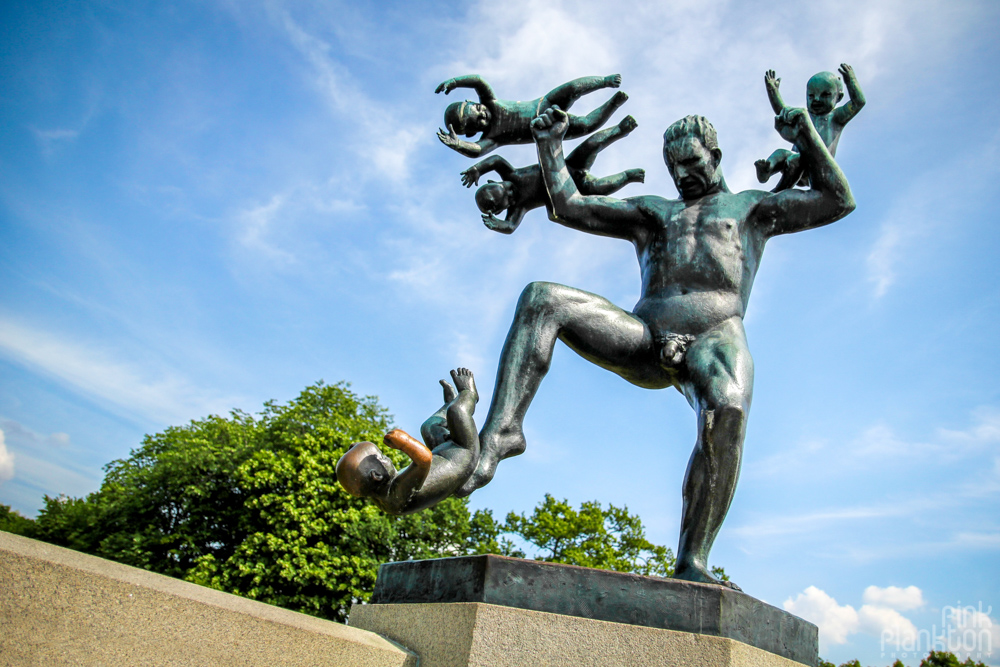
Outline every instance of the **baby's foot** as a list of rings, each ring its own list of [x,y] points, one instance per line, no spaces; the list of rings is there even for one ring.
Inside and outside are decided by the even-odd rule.
[[[770,166],[767,159],[760,159],[754,162],[756,171],[756,175],[760,183],[766,183],[772,175]]]
[[[457,396],[457,392],[455,388],[449,383],[443,379],[439,381],[443,389],[444,402],[448,403],[454,400]]]
[[[468,369],[461,367],[451,371],[451,375],[458,391],[471,391],[476,402],[478,402],[479,398],[474,379],[473,373]]]
[[[628,99],[628,95],[623,91],[617,91],[611,100],[612,104],[618,107],[624,104]]]
[[[640,168],[631,169],[625,171],[628,182],[633,183],[644,183],[645,174],[645,170]]]
[[[622,79],[621,74],[608,75],[610,76],[605,77],[607,87],[617,88],[620,87]]]
[[[637,128],[637,121],[630,114],[620,121],[618,126],[622,132],[627,134],[631,132]]]

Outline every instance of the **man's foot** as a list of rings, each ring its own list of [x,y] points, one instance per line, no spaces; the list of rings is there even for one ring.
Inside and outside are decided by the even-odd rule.
[[[606,87],[616,88],[620,87],[622,80],[621,74],[613,74],[605,77]]]
[[[449,383],[443,379],[439,381],[443,389],[443,397],[445,403],[449,403],[454,400],[458,396],[456,389]]]
[[[630,169],[625,172],[627,181],[631,183],[644,183],[645,174],[645,170],[640,168]]]
[[[522,431],[518,428],[516,433],[510,432],[504,434],[488,433],[480,433],[480,457],[477,468],[467,481],[453,494],[457,497],[464,497],[489,483],[495,475],[496,468],[500,460],[521,454],[525,449],[525,440]]]
[[[628,115],[619,122],[618,126],[622,132],[626,134],[631,132],[637,128],[637,122],[632,115]]]
[[[772,171],[769,163],[767,159],[760,159],[754,162],[757,178],[760,183],[766,183],[772,175]]]
[[[475,383],[473,374],[469,369],[461,367],[451,371],[451,375],[456,387],[459,392],[466,391],[471,391],[474,399],[478,404],[479,396]]]
[[[693,582],[710,584],[725,587],[742,592],[741,588],[731,581],[725,581],[716,577],[709,571],[702,566],[692,564],[686,566],[678,565],[672,578]]]

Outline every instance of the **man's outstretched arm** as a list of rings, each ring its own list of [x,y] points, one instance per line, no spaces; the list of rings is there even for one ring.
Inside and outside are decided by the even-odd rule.
[[[786,108],[775,120],[776,129],[786,138],[792,138],[800,149],[802,164],[811,181],[811,190],[790,189],[765,196],[757,205],[753,214],[757,223],[767,236],[796,232],[829,224],[845,216],[855,209],[856,205],[847,180],[814,127],[810,118],[803,108]]]
[[[616,199],[604,196],[585,196],[580,194],[565,164],[562,142],[569,125],[568,115],[557,107],[551,107],[531,122],[532,132],[536,142],[542,176],[553,207],[553,220],[571,228],[595,234],[633,240],[638,226],[644,222],[645,215],[634,201]]]
[[[448,94],[456,88],[460,87],[471,88],[475,90],[483,103],[496,99],[495,94],[491,87],[480,75],[472,74],[451,78],[442,83],[436,88],[435,92]]]

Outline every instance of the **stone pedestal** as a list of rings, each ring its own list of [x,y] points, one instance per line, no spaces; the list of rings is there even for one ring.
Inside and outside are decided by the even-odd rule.
[[[741,593],[723,587],[493,556],[478,556],[384,564],[380,569],[371,604],[353,606],[349,625],[381,634],[420,655],[421,667],[586,666],[650,665],[732,667],[788,667],[817,664],[817,626]]]

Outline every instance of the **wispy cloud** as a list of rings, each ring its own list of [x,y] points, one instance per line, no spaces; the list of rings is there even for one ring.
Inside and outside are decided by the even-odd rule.
[[[14,455],[9,452],[6,445],[4,432],[0,429],[0,482],[9,480],[13,478],[15,473]]]
[[[132,419],[139,418],[160,424],[178,423],[202,416],[207,412],[223,413],[237,403],[232,399],[224,399],[192,385],[173,369],[151,367],[119,359],[108,349],[66,339],[56,334],[19,323],[7,318],[0,318],[0,353],[17,362],[38,370],[58,380],[78,393],[110,408],[117,413]]]

